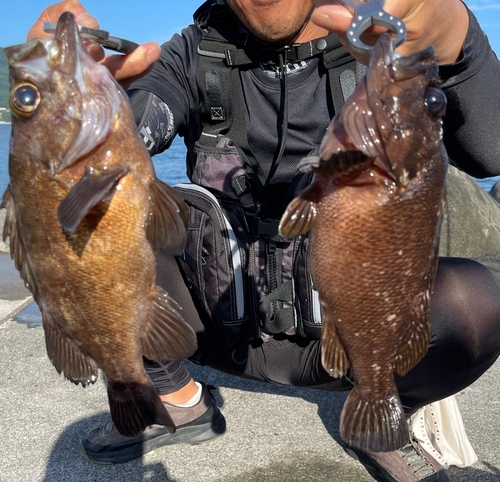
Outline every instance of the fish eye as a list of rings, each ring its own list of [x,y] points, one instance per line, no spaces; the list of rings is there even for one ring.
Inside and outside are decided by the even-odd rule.
[[[427,90],[425,94],[425,100],[424,100],[427,110],[432,114],[437,116],[443,114],[445,110],[447,102],[446,96],[442,90],[436,87],[431,86]]]
[[[10,96],[10,106],[14,114],[16,114],[21,117],[28,117],[36,110],[41,100],[39,91],[34,85],[27,83],[16,85],[12,90]]]

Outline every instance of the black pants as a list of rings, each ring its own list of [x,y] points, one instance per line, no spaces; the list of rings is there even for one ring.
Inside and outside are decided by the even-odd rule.
[[[500,353],[500,283],[486,267],[472,260],[460,258],[440,258],[435,286],[431,301],[431,323],[432,335],[428,354],[404,377],[395,376],[402,403],[408,415],[413,413],[421,407],[456,393],[474,382],[494,363]],[[158,282],[183,308],[183,317],[191,325],[198,335],[199,349],[194,358],[203,358],[204,364],[225,372],[243,377],[266,382],[336,391],[349,389],[353,386],[347,378],[332,379],[321,366],[321,342],[296,336],[278,336],[264,343],[260,341],[244,342],[237,346],[229,347],[216,327],[202,321],[174,259],[161,255],[157,258]],[[160,363],[146,361],[146,368],[160,394],[172,393],[186,384],[190,380],[190,375],[182,362],[166,362]]]

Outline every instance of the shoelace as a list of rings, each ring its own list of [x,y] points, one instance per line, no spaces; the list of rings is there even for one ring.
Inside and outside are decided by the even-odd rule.
[[[411,468],[420,481],[432,475],[437,475],[435,468],[422,453],[417,440],[414,437],[412,429],[410,424],[410,432],[411,436],[409,444],[400,449],[402,457]],[[425,481],[431,482],[432,478]]]
[[[113,424],[112,420],[110,420],[107,422],[101,427],[100,434],[102,435],[106,435],[113,431],[115,427],[114,422]]]

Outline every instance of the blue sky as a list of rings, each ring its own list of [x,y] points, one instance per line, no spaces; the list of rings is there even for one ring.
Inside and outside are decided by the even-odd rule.
[[[102,28],[110,31],[112,35],[126,38],[141,43],[148,41],[155,41],[161,44],[182,28],[191,22],[193,12],[204,0],[186,0],[140,1],[122,0],[118,1],[110,0],[82,0],[88,11],[98,18]],[[28,30],[46,6],[53,2],[42,0],[1,0],[0,5],[0,17],[2,24],[0,31],[0,46],[4,47],[24,42]],[[496,53],[500,56],[500,0],[465,0],[468,5],[478,18],[483,30],[487,33],[491,44]]]

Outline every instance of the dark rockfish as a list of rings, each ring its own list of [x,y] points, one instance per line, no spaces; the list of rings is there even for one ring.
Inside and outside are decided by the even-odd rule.
[[[93,61],[84,48],[71,13],[61,15],[54,37],[5,49],[10,68],[10,104],[13,115],[9,165],[10,183],[3,200],[7,215],[3,236],[10,237],[11,254],[23,278],[41,309],[48,355],[58,372],[76,384],[95,383],[100,367],[106,376],[112,417],[121,434],[133,436],[155,422],[174,430],[174,426],[143,366],[143,356],[156,360],[184,359],[196,350],[195,333],[182,319],[174,302],[155,286],[155,248],[162,247],[178,253],[185,243],[187,208],[173,189],[156,179],[150,157],[138,135],[126,96],[106,69]]]
[[[438,68],[431,48],[407,57],[401,57],[393,52],[390,37],[383,34],[375,47],[366,77],[330,125],[321,146],[319,158],[307,158],[301,162],[301,170],[315,172],[315,182],[289,205],[280,223],[281,235],[292,238],[313,228],[311,244],[312,273],[323,309],[322,364],[333,377],[346,372],[350,366],[355,385],[346,401],[340,420],[340,435],[349,444],[364,451],[393,451],[406,444],[409,438],[407,425],[392,372],[405,375],[426,353],[430,337],[429,304],[437,263],[437,253],[444,198],[447,157],[442,140],[442,120],[447,100],[439,85]]]

